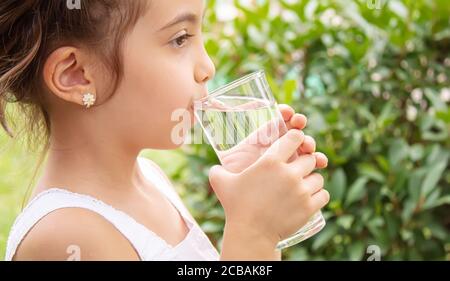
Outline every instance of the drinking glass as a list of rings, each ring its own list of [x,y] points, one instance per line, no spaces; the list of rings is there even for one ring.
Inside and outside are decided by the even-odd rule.
[[[248,167],[258,159],[272,143],[287,132],[288,130],[267,81],[264,71],[260,70],[245,76],[214,91],[204,98],[196,101],[194,107],[195,116],[209,142],[214,149],[222,165],[231,172],[239,172]],[[320,210],[311,217],[309,221],[294,234],[278,243],[276,249],[282,249],[294,245],[318,233],[325,225],[325,221]],[[296,152],[288,161],[294,160],[298,156]]]

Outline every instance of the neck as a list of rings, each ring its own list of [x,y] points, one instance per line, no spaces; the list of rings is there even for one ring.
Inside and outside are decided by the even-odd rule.
[[[52,187],[59,187],[68,189],[77,192],[91,193],[102,192],[107,190],[126,191],[142,185],[144,181],[136,159],[139,154],[139,150],[126,145],[120,142],[120,138],[111,135],[101,134],[97,132],[90,134],[88,131],[81,129],[60,130],[53,128],[52,133],[46,166],[42,177],[38,185],[40,189],[46,189]]]

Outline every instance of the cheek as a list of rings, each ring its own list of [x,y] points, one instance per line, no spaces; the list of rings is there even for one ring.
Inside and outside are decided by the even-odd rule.
[[[142,114],[151,117],[155,124],[168,124],[174,111],[188,108],[192,100],[192,89],[193,79],[189,79],[192,75],[187,69],[185,70],[180,65],[172,65],[168,62],[160,61],[153,64],[159,67],[151,67],[152,64],[142,65],[141,71],[135,74],[136,80],[134,85],[135,89],[136,99],[142,101],[135,106],[143,108]]]
[[[133,135],[139,144],[145,146],[151,146],[148,148],[172,148],[176,145],[172,139],[172,130],[181,122],[172,120],[176,111],[185,110],[190,106],[193,96],[193,91],[195,84],[192,71],[178,63],[172,62],[169,58],[149,61],[141,58],[140,60],[133,60],[125,63],[124,76],[121,84],[119,96],[121,95],[120,102],[123,108],[123,116],[125,116],[128,122],[127,129],[127,134]],[[192,111],[182,116],[189,116],[189,119],[193,118]],[[188,127],[192,121],[184,119]]]

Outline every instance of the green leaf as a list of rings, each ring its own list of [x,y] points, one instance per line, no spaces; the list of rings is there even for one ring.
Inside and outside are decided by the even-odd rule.
[[[450,195],[444,196],[440,198],[436,198],[440,195],[440,190],[435,190],[427,199],[425,203],[424,204],[423,208],[426,209],[436,208],[436,207],[447,204],[448,205],[450,205]]]
[[[410,175],[408,181],[408,192],[410,197],[417,203],[419,202],[420,195],[421,191],[421,187],[420,182],[421,184],[422,180],[425,170],[421,169],[423,170],[416,170],[412,173]]]
[[[434,222],[432,222],[427,225],[431,232],[431,235],[439,239],[443,240],[448,239],[449,235],[450,235],[447,229],[444,227]]]
[[[340,168],[335,171],[331,177],[331,181],[327,184],[326,188],[330,194],[330,201],[333,202],[342,202],[343,196],[345,193],[347,183],[346,182],[346,176],[344,172],[341,168]]]
[[[436,204],[439,198],[441,193],[440,189],[436,189],[428,195],[425,201],[425,202],[422,207],[425,210],[433,208]]]
[[[367,226],[368,229],[377,241],[377,243],[381,243],[384,245],[387,241],[388,237],[387,233],[383,227],[385,223],[382,217],[373,217],[372,219],[368,221]]]
[[[386,180],[384,175],[373,165],[369,163],[362,163],[358,168],[360,174],[368,177],[368,178],[380,183],[384,183],[385,181]]]
[[[283,102],[281,99],[281,95],[282,91],[281,89],[273,77],[268,73],[266,76],[269,86],[275,97],[276,98],[281,102]]]
[[[409,150],[408,149],[408,145],[403,139],[399,139],[394,141],[391,145],[389,149],[389,162],[392,167],[396,166],[404,160],[408,155]]]
[[[352,215],[344,215],[342,216],[341,216],[337,219],[336,224],[340,226],[346,230],[350,229],[351,226],[354,220],[354,216]]]
[[[428,156],[425,164],[430,166],[437,162],[442,161],[442,159],[446,157],[446,155],[443,149],[437,144],[436,144],[431,147],[430,151],[428,151]]]
[[[284,94],[284,103],[288,104],[292,103],[292,98],[294,94],[297,89],[297,81],[295,80],[286,80],[283,85]]]
[[[202,230],[207,233],[212,233],[222,231],[223,227],[223,224],[221,223],[215,222],[217,221],[210,221],[212,220],[202,223],[201,226]]]
[[[375,158],[377,162],[380,167],[384,172],[388,172],[389,170],[389,164],[385,157],[382,155],[376,155]]]
[[[354,261],[361,261],[365,253],[365,246],[363,242],[361,241],[353,241],[348,247],[349,256],[349,260]]]
[[[449,133],[445,123],[443,121],[435,119],[431,122],[430,123],[428,127],[423,128],[422,134],[422,138],[425,140],[434,141],[443,141],[449,138]]]
[[[252,24],[247,27],[247,32],[250,38],[255,44],[260,45],[264,45],[264,44],[267,40],[267,39],[265,35],[257,26]]]
[[[348,206],[364,197],[366,193],[366,185],[368,181],[369,180],[365,177],[361,177],[363,178],[358,178],[352,185],[349,189],[348,193],[346,197],[345,205]]]
[[[444,160],[432,166],[428,169],[428,173],[425,176],[421,189],[421,195],[426,196],[435,189],[443,173],[447,166],[447,159],[444,159]]]
[[[401,215],[403,222],[405,223],[409,222],[412,216],[414,210],[417,205],[417,203],[415,200],[411,199],[407,199],[405,203],[404,204]]]
[[[333,224],[328,224],[325,228],[314,237],[314,241],[312,245],[312,249],[316,251],[317,250],[325,245],[331,238],[337,234],[338,230],[338,229],[337,225]]]
[[[424,91],[425,95],[431,102],[436,110],[445,110],[446,108],[446,106],[444,102],[440,99],[438,94],[435,90],[428,88],[427,87]]]
[[[410,156],[411,160],[416,161],[421,160],[424,154],[424,150],[422,145],[418,144],[414,144],[414,145],[410,147]]]
[[[387,230],[387,232],[389,235],[390,240],[394,240],[398,234],[397,232],[400,226],[400,220],[397,215],[393,215],[390,213],[386,212],[385,214],[385,218]]]
[[[396,0],[387,1],[389,9],[396,14],[403,20],[406,20],[409,11],[405,5],[400,1]]]
[[[449,124],[450,122],[450,108],[445,111],[437,111],[436,113],[436,117],[441,120],[445,122],[447,124]]]

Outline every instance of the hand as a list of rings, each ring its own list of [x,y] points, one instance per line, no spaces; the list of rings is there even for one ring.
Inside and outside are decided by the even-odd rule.
[[[260,237],[265,239],[269,244],[274,243],[291,235],[307,222],[309,218],[329,201],[329,193],[323,189],[323,179],[322,175],[311,173],[317,165],[316,158],[310,154],[299,155],[294,161],[287,161],[304,141],[305,137],[301,131],[293,129],[275,141],[256,162],[240,173],[232,173],[218,165],[213,167],[210,171],[210,182],[225,211],[227,228],[242,233],[249,233],[251,237]]]
[[[303,114],[296,114],[292,107],[283,104],[278,106],[283,118],[282,124],[277,120],[272,120],[251,134],[239,144],[229,150],[220,152],[219,155],[222,165],[231,172],[240,172],[242,171],[256,161],[268,148],[274,142],[286,132],[286,129],[295,129],[302,130],[306,127],[307,119]],[[301,146],[296,151],[298,155],[311,154],[316,158],[316,168],[324,168],[327,166],[328,160],[324,154],[319,152],[315,152],[316,146],[315,141],[311,136],[306,136]],[[245,108],[253,106],[250,104],[244,104]]]

